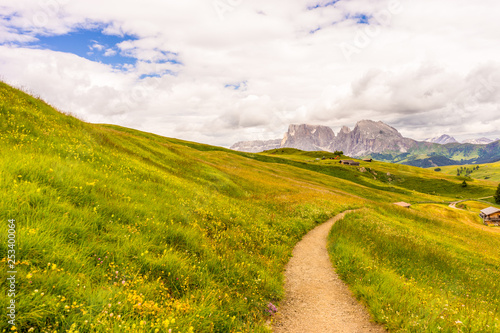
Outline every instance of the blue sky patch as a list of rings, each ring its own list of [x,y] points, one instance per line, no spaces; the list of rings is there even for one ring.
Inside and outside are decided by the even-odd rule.
[[[349,15],[348,14],[347,19],[357,20],[356,23],[359,24],[370,24],[370,20],[372,17],[371,15],[361,14],[358,14],[354,15]]]
[[[116,45],[127,40],[137,40],[136,37],[128,35],[121,36],[111,35],[107,35],[98,30],[78,30],[65,35],[49,36],[37,36],[38,41],[32,44],[39,48],[62,52],[71,53],[95,62],[98,62],[119,67],[125,65],[132,65],[136,63],[136,59],[132,57],[122,55]]]
[[[9,45],[20,47],[27,47],[73,54],[91,61],[109,65],[118,70],[128,71],[138,64],[138,60],[133,48],[128,50],[122,50],[117,45],[126,41],[131,42],[138,41],[138,37],[130,34],[118,35],[110,35],[102,32],[105,26],[99,26],[99,28],[93,29],[78,29],[63,35],[42,35],[44,34],[32,35],[36,40],[29,42],[8,42]],[[156,56],[148,61],[147,59],[139,59],[142,61],[158,64],[164,64],[169,63],[175,65],[183,65],[179,59],[179,55],[173,52],[154,49]],[[176,75],[172,71],[166,70],[162,70],[158,73],[148,73],[145,77],[152,77],[156,75]],[[29,33],[18,28],[8,27],[16,33],[29,35]],[[9,17],[0,17],[4,22]]]
[[[143,74],[139,76],[139,78],[140,80],[148,78],[161,78],[161,75],[159,74]]]
[[[226,84],[225,87],[230,89],[237,90],[245,91],[247,88],[247,81],[243,81],[241,82],[229,84]]]
[[[321,27],[317,27],[317,28],[310,31],[310,32],[308,33],[313,34],[319,31],[320,29],[321,31]]]
[[[312,10],[320,8],[323,8],[335,5],[336,3],[340,1],[341,0],[334,0],[324,3],[320,3],[310,6],[307,7],[308,10]]]
[[[149,63],[164,64],[169,63],[177,65],[183,65],[183,64],[178,58],[178,53],[167,51],[160,50],[155,48],[154,50],[158,53],[157,57],[153,60],[145,61]]]
[[[164,70],[162,71],[157,73],[153,73],[143,74],[139,76],[139,78],[140,80],[148,78],[160,78],[165,75],[176,76],[177,76],[177,73],[170,70]]]

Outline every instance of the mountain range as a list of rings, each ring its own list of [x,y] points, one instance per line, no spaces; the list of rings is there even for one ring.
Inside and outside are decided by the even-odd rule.
[[[296,124],[289,125],[288,131],[284,135],[283,139],[263,141],[245,141],[234,144],[230,149],[254,153],[279,148],[294,148],[309,151],[323,150],[331,152],[342,151],[347,155],[354,157],[370,157],[381,161],[405,164],[422,167],[427,167],[479,163],[490,163],[500,160],[500,152],[499,141],[494,141],[484,138],[473,140],[463,143],[459,143],[453,137],[446,135],[421,141],[406,138],[396,129],[380,121],[363,120],[358,122],[352,130],[344,125],[336,135],[330,127],[320,125]]]
[[[426,142],[430,142],[439,144],[458,143],[459,143],[455,138],[446,134],[445,134],[438,137],[430,138],[423,140]],[[462,141],[462,143],[479,144],[489,144],[495,141],[499,140],[500,139],[492,140],[488,138],[482,137],[483,138],[475,139],[470,139]]]

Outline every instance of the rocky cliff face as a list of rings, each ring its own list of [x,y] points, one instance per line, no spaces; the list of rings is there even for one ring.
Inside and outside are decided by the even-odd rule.
[[[287,132],[281,142],[281,148],[294,148],[307,151],[323,150],[327,150],[333,140],[335,139],[335,135],[332,129],[325,126],[300,124],[302,125],[290,125]]]
[[[352,132],[348,127],[343,127],[336,138],[329,147],[329,151],[341,150],[346,154],[353,157],[367,155],[374,153],[379,153],[387,151],[391,151],[403,153],[408,151],[410,148],[415,146],[416,141],[404,137],[394,128],[382,122],[376,122],[369,120],[363,120],[358,122]]]
[[[403,153],[414,146],[416,142],[411,139],[404,138],[397,130],[382,122],[376,122],[368,120],[362,120],[356,124],[355,128],[351,130],[344,125],[337,136],[330,127],[318,125],[309,125],[305,124],[295,125],[290,125],[282,140],[240,142],[232,146],[231,149],[250,152],[258,152],[271,149],[282,148],[294,148],[309,151],[325,150],[333,152],[339,150],[343,151],[347,155],[355,157],[388,151]]]

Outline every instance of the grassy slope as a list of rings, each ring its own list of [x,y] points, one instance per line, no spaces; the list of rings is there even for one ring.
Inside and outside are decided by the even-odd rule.
[[[452,201],[457,199],[474,198],[489,196],[494,193],[495,183],[471,179],[467,179],[468,185],[465,189],[460,186],[465,178],[446,175],[432,170],[417,168],[405,165],[376,162],[361,162],[361,167],[342,165],[336,160],[315,160],[319,152],[302,152],[291,149],[285,150],[280,149],[262,153],[265,156],[274,155],[279,162],[280,158],[297,167],[303,168],[350,181],[368,188],[381,191],[371,191],[372,197],[376,197],[379,201],[392,202],[398,197],[412,203],[423,201]],[[370,197],[370,193],[363,193],[362,197]],[[356,188],[351,189],[355,192],[359,190]],[[321,151],[318,155],[323,155]],[[360,171],[360,167],[365,169]],[[378,195],[383,196],[378,199]]]
[[[478,216],[442,206],[428,205],[409,210],[382,205],[351,214],[334,226],[329,238],[329,249],[338,272],[351,287],[355,295],[367,304],[377,321],[382,322],[393,332],[498,332],[500,328],[499,298],[500,264],[500,237],[489,230],[472,229]]]
[[[488,163],[500,160],[500,151],[498,142],[487,145],[460,144],[458,143],[442,145],[438,144],[419,142],[415,147],[411,148],[409,152],[403,154],[396,152],[388,152],[381,154],[373,154],[373,157],[382,161],[398,163],[403,163],[409,165],[424,167],[430,167],[434,165],[442,166],[443,165],[471,163]]]
[[[471,165],[467,165],[459,166],[458,168],[462,167],[465,168],[471,169],[475,167],[479,166],[479,169],[472,172],[470,176],[475,179],[484,179],[490,180],[496,182],[500,182],[500,162],[495,163],[485,164]],[[443,173],[451,175],[455,175],[457,174],[457,166],[447,166],[445,167],[441,167]]]
[[[343,210],[362,206],[363,200],[316,184],[312,172],[283,165],[264,163],[223,150],[111,126],[90,125],[59,113],[42,102],[2,84],[0,88],[0,113],[3,121],[0,125],[0,215],[2,220],[16,219],[18,228],[18,328],[23,331],[33,328],[38,332],[66,331],[72,327],[80,331],[151,332],[158,330],[217,332],[264,330],[267,304],[278,300],[283,294],[281,272],[297,240],[316,224]],[[6,232],[2,232],[0,244],[2,253],[7,254]],[[5,269],[0,275],[3,286],[7,278]],[[0,301],[3,308],[8,300],[3,293]],[[312,180],[301,180],[301,175]],[[0,327],[7,328],[2,320]]]
[[[443,202],[466,198],[476,198],[491,195],[496,187],[495,183],[470,179],[466,188],[459,186],[464,178],[452,176],[430,170],[420,169],[407,166],[373,162],[360,164],[369,172],[361,173],[356,168],[340,165],[336,161],[326,160],[309,162],[317,167],[328,164],[342,178],[342,170],[350,170],[359,176],[352,181],[364,184],[372,181],[372,188],[386,186],[387,198],[376,198],[361,210],[351,214],[334,225],[329,236],[329,252],[338,272],[357,297],[366,304],[377,321],[383,324],[392,332],[496,332],[500,330],[499,292],[500,270],[500,229],[483,226],[477,212],[489,205],[471,200],[460,205],[472,212],[451,209],[446,205],[416,204],[409,210],[391,205],[395,198],[389,194],[400,192],[398,197],[408,202],[429,201]],[[284,151],[282,157],[302,162],[307,154]]]
[[[0,216],[3,221],[16,218],[18,229],[18,324],[21,332],[32,328],[39,332],[66,331],[73,327],[81,332],[108,331],[122,332],[191,331],[211,332],[265,331],[266,306],[282,297],[282,271],[297,240],[315,225],[343,210],[364,207],[360,219],[347,219],[338,225],[359,230],[352,237],[363,240],[365,227],[359,227],[359,221],[375,221],[392,233],[401,233],[400,209],[387,203],[397,201],[441,201],[492,195],[495,185],[477,180],[462,188],[460,179],[427,170],[380,163],[363,164],[366,170],[340,165],[331,160],[315,160],[317,153],[249,154],[154,135],[116,126],[90,125],[60,114],[45,104],[5,85],[0,86],[0,140]],[[481,224],[475,214],[456,211],[451,221],[440,215],[445,207],[417,206],[417,212],[404,212],[407,224],[423,219],[446,229],[446,237],[451,238],[467,233],[486,243],[496,244],[498,236],[475,228]],[[496,273],[485,271],[498,262],[500,255],[495,249],[480,255],[471,273],[477,272],[497,280]],[[378,314],[378,304],[370,307],[376,318],[396,331],[404,327],[411,316],[405,312],[404,320],[395,323],[392,314],[386,319]],[[445,239],[448,251],[477,251],[479,243],[459,245]],[[400,237],[411,237],[420,229],[425,242],[442,230],[420,227]],[[419,268],[422,264],[403,258],[397,265],[402,268],[396,274]],[[401,299],[379,292],[380,301],[396,309]],[[344,246],[357,249],[373,259],[366,243],[353,241]],[[354,256],[348,260],[353,273],[365,264]],[[399,245],[394,237],[382,237],[377,246]],[[366,288],[367,292],[356,294],[367,303],[375,289]],[[1,253],[7,253],[5,231],[0,238]],[[463,267],[461,262],[450,261],[451,272]],[[340,236],[332,242],[338,250],[346,234]],[[449,280],[461,282],[461,274],[449,273]],[[350,273],[344,276],[356,290],[357,286]],[[470,297],[483,296],[474,288]],[[0,299],[2,308],[8,300],[3,294]],[[6,276],[4,270],[0,275],[3,287]],[[341,261],[342,254],[334,251],[334,257]],[[423,280],[423,288],[431,282]],[[464,219],[475,226],[463,224]]]

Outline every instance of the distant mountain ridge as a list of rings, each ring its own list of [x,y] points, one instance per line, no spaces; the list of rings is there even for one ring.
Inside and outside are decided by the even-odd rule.
[[[426,142],[436,143],[439,144],[458,143],[458,141],[453,137],[446,134],[445,134],[438,137],[431,138],[423,140]]]
[[[281,139],[274,140],[266,140],[242,141],[232,145],[230,149],[240,151],[255,153],[273,149],[281,148]]]
[[[373,153],[380,153],[388,151],[394,151],[402,153],[406,152],[417,143],[415,140],[405,138],[394,128],[382,122],[376,122],[369,120],[363,120],[358,122],[353,130],[345,126],[336,135],[331,128],[323,125],[294,124],[290,125],[282,140],[254,141],[247,141],[239,142],[231,146],[230,149],[249,152],[256,152],[279,148],[294,148],[309,151],[321,150],[330,151],[342,150],[345,153],[351,156],[361,156]]]
[[[482,137],[484,138],[474,139],[470,139],[463,141],[463,143],[478,144],[489,144],[495,141],[487,138]],[[499,139],[495,140],[496,141]]]
[[[415,166],[426,167],[473,163],[488,163],[500,160],[500,148],[497,141],[486,144],[488,139],[479,139],[472,142],[481,142],[481,144],[471,143],[459,143],[452,136],[446,135],[421,141],[403,137],[398,130],[380,121],[376,122],[371,120],[360,120],[353,129],[343,126],[337,135],[330,127],[320,125],[298,124],[291,124],[282,139],[263,141],[248,141],[235,143],[230,149],[254,153],[262,151],[280,148],[294,148],[309,151],[323,150],[332,152],[337,151],[343,151],[346,155],[354,157],[372,157],[378,160],[389,162],[406,164]]]
[[[455,138],[446,134],[440,135],[442,136],[431,138],[425,139],[424,142],[430,142],[445,145],[443,144],[455,143],[459,143]],[[499,140],[492,140],[488,138],[482,137],[483,138],[475,139],[468,139],[461,142],[462,143],[477,144],[475,145],[485,144],[489,144],[493,142]]]

